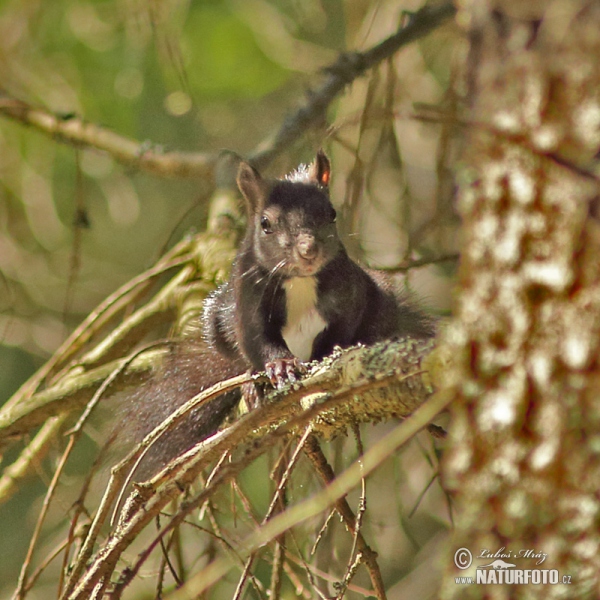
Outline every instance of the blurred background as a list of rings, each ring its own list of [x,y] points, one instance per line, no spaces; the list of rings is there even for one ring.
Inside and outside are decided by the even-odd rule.
[[[269,140],[323,77],[322,69],[333,63],[342,51],[364,51],[394,33],[409,13],[425,4],[419,0],[35,0],[1,0],[0,5],[0,103],[5,95],[57,114],[66,120],[76,116],[157,149],[215,154],[226,148],[246,157]],[[52,353],[74,327],[106,296],[150,265],[185,234],[203,229],[214,182],[190,178],[164,178],[119,165],[110,155],[88,148],[76,148],[0,115],[0,402],[4,402]],[[431,34],[407,46],[356,81],[329,106],[327,123],[306,133],[267,168],[268,175],[280,175],[311,159],[320,146],[328,152],[333,162],[332,202],[343,211],[340,226],[350,252],[369,266],[396,270],[420,300],[438,314],[446,314],[452,305],[452,282],[459,242],[451,173],[457,149],[456,122],[439,116],[453,113],[462,84],[456,74],[463,59],[464,41],[451,20]],[[28,539],[22,527],[31,528],[47,478],[40,468],[40,477],[5,507],[0,550],[0,597],[13,588]],[[401,522],[385,540],[387,545],[408,556],[447,526],[448,510],[439,488],[425,505],[421,520],[433,524],[424,539],[398,538]],[[436,469],[411,475],[410,462],[400,469],[406,486],[400,506],[415,503]],[[423,453],[413,448],[411,460],[422,465]],[[421,266],[405,271],[414,260]],[[411,569],[408,558],[403,573]]]

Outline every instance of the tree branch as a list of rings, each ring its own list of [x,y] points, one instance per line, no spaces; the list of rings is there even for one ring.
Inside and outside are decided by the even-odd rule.
[[[424,348],[431,342],[414,342],[406,339],[365,348],[355,348],[343,351],[335,364],[326,369],[317,368],[315,373],[291,390],[276,392],[269,403],[251,412],[227,429],[204,441],[173,461],[149,482],[137,486],[124,507],[117,527],[96,555],[86,573],[82,574],[84,565],[89,564],[88,556],[83,550],[71,574],[71,581],[63,597],[73,600],[89,597],[89,592],[101,581],[107,583],[115,569],[119,558],[142,530],[166,504],[196,479],[201,470],[228,449],[247,445],[241,459],[227,464],[207,487],[197,495],[182,504],[170,522],[163,527],[153,542],[140,554],[136,563],[122,574],[116,590],[125,586],[136,574],[162,536],[178,524],[193,510],[207,500],[216,488],[236,476],[255,458],[291,433],[299,433],[310,422],[317,435],[340,431],[343,421],[363,421],[366,412],[378,416],[383,405],[394,403],[393,415],[409,417],[391,437],[395,442],[389,444],[380,442],[365,455],[365,473],[369,472],[394,452],[396,448],[429,423],[448,403],[450,396],[427,398],[430,383],[424,382],[420,364]],[[344,480],[347,487],[341,492],[331,490],[336,487],[335,481],[318,495],[325,502],[334,501],[346,494],[356,483],[356,469],[349,469]],[[369,375],[376,369],[381,370],[382,362],[396,368],[384,379]],[[114,487],[110,485],[101,506],[112,505]],[[228,569],[229,562],[219,560],[213,569]],[[280,525],[287,520],[280,515],[269,522]],[[240,555],[249,556],[247,550],[256,546],[250,541]],[[267,524],[262,528],[270,539],[271,526]],[[297,506],[283,514],[303,512]],[[99,528],[103,512],[100,508],[96,520]],[[276,535],[292,526],[288,522]],[[91,539],[84,545],[91,548],[95,540]],[[309,407],[298,411],[298,404],[305,406]],[[315,514],[325,509],[320,504]],[[359,468],[358,482],[363,475]]]
[[[165,177],[194,177],[212,180],[217,155],[205,153],[163,152],[160,146],[147,142],[141,142],[123,136],[77,117],[61,116],[44,109],[34,107],[18,99],[3,95],[0,99],[0,114],[27,125],[31,126],[57,140],[79,147],[93,148],[107,152],[119,163]]]
[[[435,6],[427,5],[412,15],[408,23],[400,27],[397,32],[369,50],[362,53],[342,53],[334,64],[322,70],[328,74],[325,80],[318,89],[310,94],[305,104],[287,118],[279,131],[271,142],[261,144],[249,160],[259,169],[267,165],[283,150],[296,140],[310,127],[325,121],[326,111],[331,102],[344,88],[371,68],[390,57],[402,47],[425,36],[453,16],[456,10],[451,2]]]

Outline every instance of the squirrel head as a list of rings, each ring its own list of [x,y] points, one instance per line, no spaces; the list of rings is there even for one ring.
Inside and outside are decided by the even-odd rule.
[[[262,178],[258,171],[246,162],[240,164],[237,179],[238,186],[245,199],[248,219],[248,236],[252,236],[252,242],[257,258],[264,268],[272,271],[276,269],[281,276],[288,277],[314,275],[338,253],[341,247],[335,226],[336,212],[329,199],[328,188],[331,172],[330,162],[323,151],[319,151],[313,163],[301,166],[283,179],[271,180]]]

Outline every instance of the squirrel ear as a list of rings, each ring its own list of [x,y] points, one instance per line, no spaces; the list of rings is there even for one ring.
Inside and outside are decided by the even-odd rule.
[[[322,187],[327,188],[330,180],[331,172],[331,165],[328,158],[321,148],[318,152],[314,161],[309,168],[309,179]]]
[[[265,192],[265,183],[258,171],[246,162],[242,161],[239,167],[237,177],[237,184],[240,191],[246,200],[248,207],[251,212],[257,212],[263,203]]]

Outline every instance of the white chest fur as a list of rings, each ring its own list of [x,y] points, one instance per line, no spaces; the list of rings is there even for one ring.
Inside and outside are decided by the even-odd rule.
[[[297,277],[286,280],[283,285],[286,293],[286,308],[287,318],[286,323],[282,331],[282,335],[290,351],[298,358],[305,361],[310,359],[314,339],[327,325],[316,309],[316,302],[317,298],[316,287],[317,283],[314,277]]]

